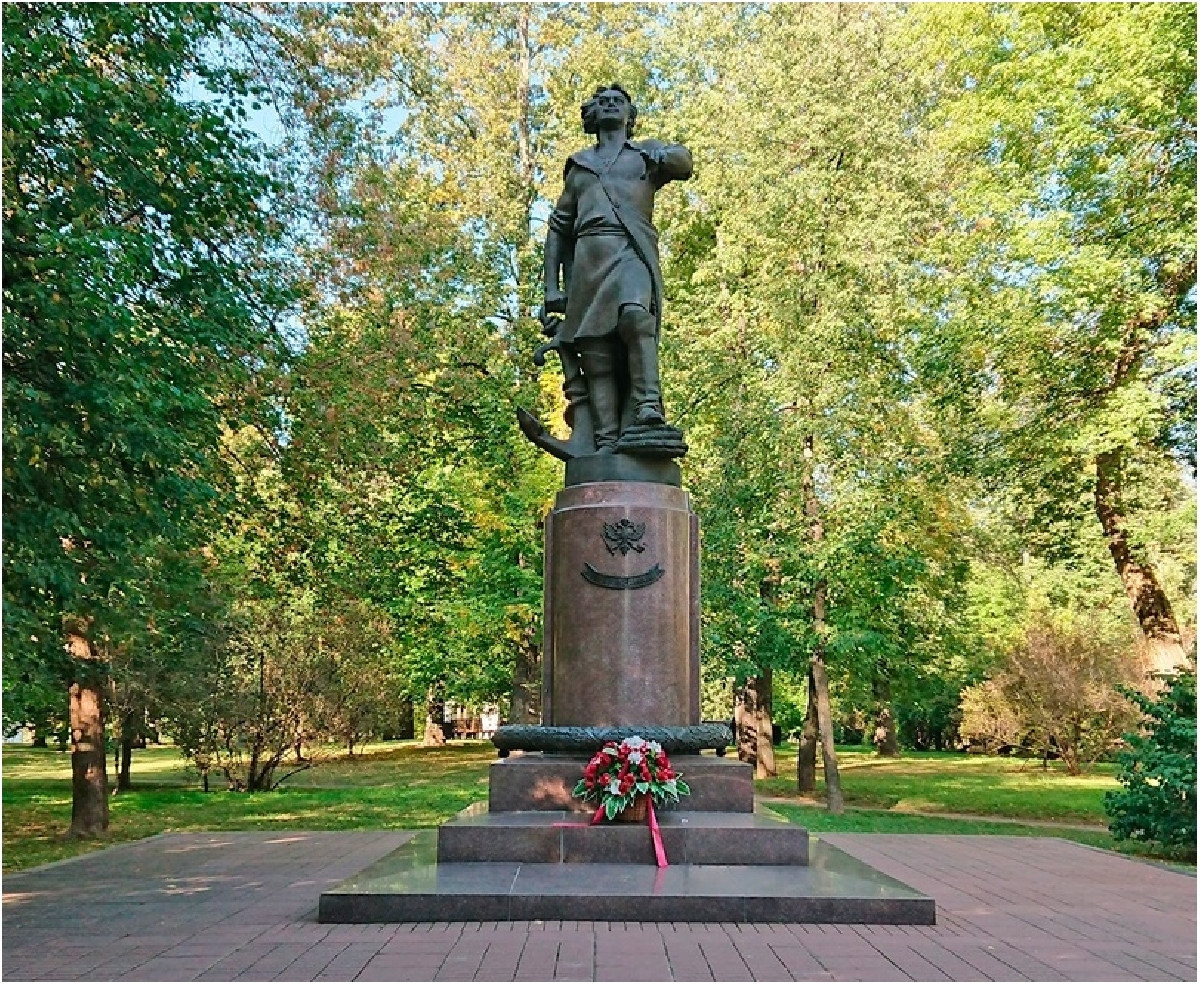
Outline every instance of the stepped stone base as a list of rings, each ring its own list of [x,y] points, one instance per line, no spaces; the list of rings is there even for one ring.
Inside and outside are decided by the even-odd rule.
[[[487,862],[437,862],[437,834],[423,830],[402,848],[320,897],[319,920],[324,923],[392,923],[397,922],[570,919],[574,920],[930,924],[936,921],[935,901],[815,838],[811,844],[808,866],[671,864],[663,870],[647,864]]]
[[[489,808],[490,812],[555,811],[593,812],[595,808],[573,797],[571,792],[581,776],[589,757],[540,753],[515,753],[491,764],[489,780]],[[749,764],[732,759],[695,755],[671,756],[671,766],[681,774],[693,792],[679,804],[663,808],[659,814],[666,815],[676,811],[723,812],[753,813],[754,807],[753,769]]]
[[[491,813],[478,803],[438,829],[437,862],[610,863],[655,864],[651,833],[646,823],[604,823],[590,826],[587,815],[562,811],[535,811]],[[807,831],[765,811],[751,814],[700,812],[689,809],[659,815],[662,842],[670,864],[727,865],[807,865],[809,838]]]

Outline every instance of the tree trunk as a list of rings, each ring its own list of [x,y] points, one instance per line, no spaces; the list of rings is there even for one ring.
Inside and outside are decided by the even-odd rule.
[[[825,780],[827,809],[832,813],[839,814],[844,811],[844,803],[832,726],[828,684],[823,654],[813,658],[812,669],[817,693],[818,721],[822,752],[823,775]]]
[[[816,753],[818,741],[817,700],[814,678],[811,667],[808,676],[808,687],[806,711],[798,752],[797,767],[797,784],[798,792],[804,794],[816,793]]]
[[[778,776],[774,751],[773,696],[773,669],[769,666],[762,666],[756,680],[755,724],[757,733],[757,747],[756,778],[761,779]],[[761,580],[759,588],[761,603],[772,610],[775,606],[780,582],[780,565],[778,559],[768,559],[768,573]]]
[[[1151,566],[1137,558],[1130,539],[1122,509],[1122,456],[1120,451],[1108,451],[1097,455],[1096,465],[1095,510],[1100,521],[1119,576],[1149,648],[1151,673],[1160,674],[1171,673],[1187,661],[1181,636],[1171,605]]]
[[[414,706],[412,699],[408,696],[401,698],[396,738],[400,740],[411,740],[415,737]]]
[[[92,837],[107,831],[109,812],[104,732],[103,673],[93,664],[96,659],[85,625],[72,621],[66,629],[66,648],[76,660],[90,663],[76,663],[76,681],[71,684],[69,708],[72,749],[72,817],[67,837],[78,838]]]
[[[274,774],[287,751],[285,747],[274,752],[270,751],[264,739],[256,735],[246,776],[246,792],[265,792],[274,789]]]
[[[827,809],[833,813],[843,813],[844,804],[833,734],[828,684],[825,661],[826,617],[826,599],[827,585],[824,578],[818,578],[814,584],[813,599],[813,626],[817,641],[810,664],[810,671],[817,696],[817,718],[822,750],[822,759],[826,790]],[[819,503],[815,490],[814,474],[815,454],[813,434],[807,434],[804,440],[804,456],[808,466],[805,476],[805,512],[810,524],[810,536],[815,548],[823,543],[824,535]]]
[[[444,699],[432,690],[428,693],[427,702],[427,710],[423,746],[444,746],[447,742],[443,726],[444,716]]]
[[[530,639],[518,649],[517,660],[514,669],[512,690],[508,718],[510,724],[538,725],[541,721],[541,681],[540,648],[533,641],[530,633]]]
[[[123,733],[120,743],[120,759],[118,771],[116,788],[118,792],[131,789],[131,764],[133,745],[133,739]]]
[[[757,734],[757,749],[756,778],[763,779],[777,775],[773,741],[774,737],[773,721],[772,668],[766,666],[756,680],[756,695],[755,718]]]
[[[734,696],[734,729],[738,760],[755,766],[757,774],[758,750],[758,729],[754,710],[756,702],[756,680],[752,676],[740,687],[736,688]]]
[[[873,682],[873,694],[876,705],[876,722],[872,738],[872,742],[880,756],[899,757],[899,746],[892,706],[891,687],[887,664],[882,661],[876,664]]]
[[[735,718],[738,741],[738,755],[740,760],[751,763],[755,766],[756,778],[761,779],[777,775],[773,744],[772,698],[772,668],[764,668],[758,676],[750,677],[738,691],[735,698]]]

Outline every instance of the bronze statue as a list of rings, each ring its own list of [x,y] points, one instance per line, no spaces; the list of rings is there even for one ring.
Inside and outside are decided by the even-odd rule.
[[[653,458],[675,458],[687,453],[681,432],[667,423],[662,402],[658,365],[658,343],[662,314],[662,279],[652,215],[655,192],[672,180],[687,180],[692,174],[692,158],[687,148],[654,140],[632,141],[637,111],[627,91],[617,83],[599,88],[581,109],[584,132],[597,136],[595,145],[572,154],[564,167],[564,189],[550,218],[545,247],[543,331],[554,338],[534,354],[540,366],[547,350],[556,349],[563,364],[571,436],[566,442],[553,438],[529,412],[518,410],[523,431],[538,446],[562,459],[622,453]]]

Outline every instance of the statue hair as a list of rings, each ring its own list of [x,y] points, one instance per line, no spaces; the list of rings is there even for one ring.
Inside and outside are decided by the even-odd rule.
[[[581,105],[581,114],[583,130],[586,134],[595,135],[599,129],[596,118],[596,99],[602,93],[608,91],[617,91],[623,94],[630,104],[630,117],[626,132],[627,138],[632,136],[637,118],[637,108],[627,90],[619,83],[613,83],[597,87],[590,98]]]

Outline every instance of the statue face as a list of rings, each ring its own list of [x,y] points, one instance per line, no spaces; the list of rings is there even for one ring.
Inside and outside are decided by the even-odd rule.
[[[609,130],[622,129],[627,131],[631,113],[631,104],[624,94],[617,90],[608,89],[603,91],[595,97],[595,107],[596,121],[599,128]]]

